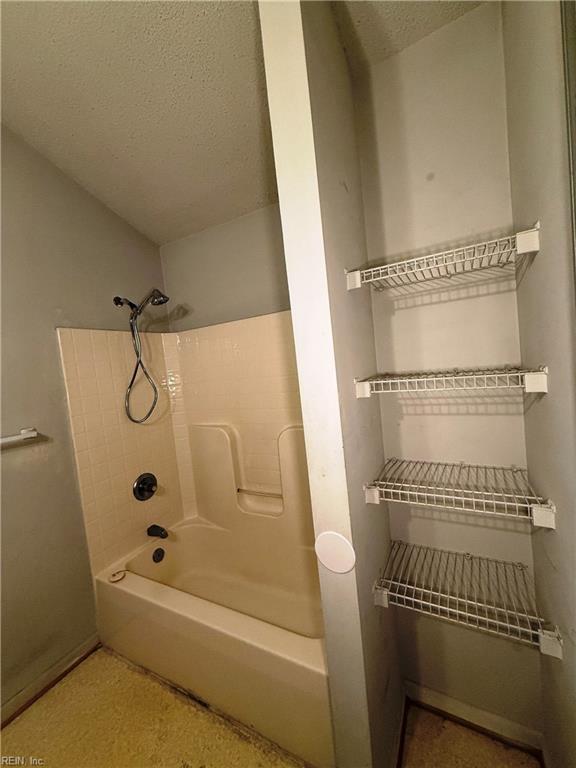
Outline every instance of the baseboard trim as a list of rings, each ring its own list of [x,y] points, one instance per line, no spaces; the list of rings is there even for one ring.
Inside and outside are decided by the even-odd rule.
[[[97,648],[100,644],[97,634],[94,634],[53,665],[38,678],[2,705],[1,710],[1,726],[4,727],[67,674]]]
[[[408,711],[409,707],[409,701],[407,696],[405,695],[403,699],[402,708],[402,715],[400,723],[400,730],[397,739],[396,762],[396,768],[402,768],[403,758],[404,760],[405,741]]]
[[[499,715],[491,713],[452,698],[444,694],[409,681],[405,681],[405,691],[409,699],[445,713],[475,726],[482,730],[495,735],[521,747],[526,747],[540,751],[542,747],[542,736],[540,732],[509,720]]]

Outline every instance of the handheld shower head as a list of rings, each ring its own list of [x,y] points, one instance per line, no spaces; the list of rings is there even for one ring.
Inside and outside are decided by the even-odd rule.
[[[143,423],[152,415],[158,400],[158,389],[152,377],[148,371],[142,359],[142,348],[138,325],[138,318],[148,304],[159,306],[167,303],[170,298],[156,288],[152,288],[138,305],[126,298],[115,296],[113,300],[114,305],[120,307],[127,306],[131,309],[129,323],[133,346],[136,356],[136,361],[133,373],[128,386],[125,397],[125,408],[128,418],[135,423]],[[130,404],[131,391],[140,369],[150,385],[153,393],[153,401],[147,413],[140,419],[132,415]]]
[[[153,288],[141,301],[138,305],[130,300],[116,295],[113,299],[113,303],[118,307],[127,306],[130,308],[132,318],[138,317],[149,303],[155,306],[159,306],[165,304],[169,301],[169,297],[156,288]]]
[[[154,306],[162,305],[168,302],[169,298],[158,289],[154,287],[140,302],[135,310],[135,315],[139,316],[148,304],[150,303]]]

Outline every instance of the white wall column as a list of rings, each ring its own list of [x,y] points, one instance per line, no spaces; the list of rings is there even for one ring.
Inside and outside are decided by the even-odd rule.
[[[384,457],[377,402],[357,402],[354,390],[354,376],[367,376],[376,369],[369,293],[347,294],[344,268],[352,268],[365,260],[364,230],[351,89],[346,64],[329,3],[260,2],[260,14],[285,253],[296,350],[315,530],[317,535],[330,529],[346,537],[356,549],[356,567],[348,573],[338,575],[320,565],[320,572],[337,765],[341,768],[395,765],[402,699],[395,656],[392,614],[382,614],[372,603],[371,586],[384,562],[388,539],[388,523],[385,507],[366,507],[361,485],[376,474]]]

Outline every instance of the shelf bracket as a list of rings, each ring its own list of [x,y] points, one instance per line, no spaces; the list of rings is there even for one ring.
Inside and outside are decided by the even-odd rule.
[[[523,231],[516,233],[516,251],[518,255],[520,255],[539,252],[540,248],[540,224],[538,221],[533,228],[528,230]]]
[[[358,288],[360,288],[362,284],[361,279],[361,270],[354,270],[346,273],[347,290],[352,290]]]
[[[538,632],[539,648],[541,653],[559,659],[563,659],[563,641],[558,627],[555,627],[550,630],[543,629]]]
[[[385,608],[389,607],[389,591],[381,586],[376,581],[373,588],[373,593],[374,605]]]
[[[534,526],[555,529],[556,527],[556,508],[554,503],[550,499],[544,504],[534,504],[530,506]]]
[[[548,393],[548,368],[544,367],[540,372],[529,372],[524,375],[524,388],[526,393]]]
[[[371,386],[369,381],[355,380],[355,390],[357,399],[365,398],[369,398],[371,395]]]
[[[364,486],[365,503],[370,504],[380,504],[380,497],[379,488],[372,486]]]

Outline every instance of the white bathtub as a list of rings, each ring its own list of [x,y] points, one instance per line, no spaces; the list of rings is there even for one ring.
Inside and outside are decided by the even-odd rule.
[[[302,550],[298,569],[276,561],[276,581],[259,583],[259,568],[234,551],[234,539],[216,527],[199,521],[174,527],[167,540],[157,540],[120,563],[101,572],[96,579],[99,633],[103,643],[121,654],[193,694],[315,766],[327,768],[334,766],[328,687],[321,622],[312,555]],[[108,577],[119,568],[128,569],[123,580],[111,584]],[[167,554],[160,564],[153,563],[152,551],[161,546]]]
[[[167,539],[155,539],[136,555],[128,558],[125,567],[129,571],[305,636],[320,638],[324,635],[316,559],[313,547],[300,545],[287,539],[284,528],[277,521],[255,516],[244,516],[241,539],[236,530],[226,529],[199,518],[173,526]],[[162,549],[163,559],[159,562],[154,561],[153,554],[156,549]]]

